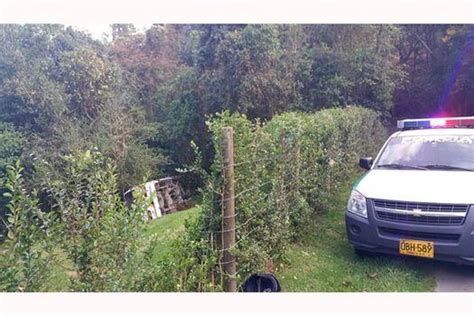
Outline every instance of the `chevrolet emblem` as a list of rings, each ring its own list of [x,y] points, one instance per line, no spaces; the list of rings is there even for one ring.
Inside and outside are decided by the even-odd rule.
[[[420,209],[413,209],[413,216],[417,217],[422,216],[423,211]]]

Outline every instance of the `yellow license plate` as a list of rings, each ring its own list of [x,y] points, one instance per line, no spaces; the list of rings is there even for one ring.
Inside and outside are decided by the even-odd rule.
[[[399,247],[399,253],[405,255],[416,256],[430,258],[434,258],[434,242],[423,241],[413,240],[400,240]]]

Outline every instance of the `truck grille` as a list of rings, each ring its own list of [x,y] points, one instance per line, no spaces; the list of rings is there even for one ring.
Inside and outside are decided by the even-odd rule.
[[[462,225],[467,214],[469,205],[461,204],[444,204],[424,203],[408,202],[381,200],[373,200],[374,210],[377,218],[381,220],[394,222],[420,224],[421,225],[446,226],[457,226]]]
[[[383,227],[379,227],[379,233],[384,236],[390,237],[394,237],[398,238],[407,239],[413,238],[423,240],[435,241],[454,242],[458,242],[459,238],[460,238],[460,234],[441,233],[421,232],[417,232],[398,229]]]

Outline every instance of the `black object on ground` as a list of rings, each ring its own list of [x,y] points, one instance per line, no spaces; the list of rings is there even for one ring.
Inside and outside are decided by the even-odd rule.
[[[242,286],[242,292],[280,292],[281,290],[280,284],[274,275],[269,273],[257,273],[251,275],[244,283]]]

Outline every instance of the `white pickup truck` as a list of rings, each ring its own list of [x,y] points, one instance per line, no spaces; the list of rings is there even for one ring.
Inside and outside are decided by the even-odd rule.
[[[397,123],[402,130],[391,135],[375,159],[368,157],[360,159],[359,165],[369,171],[353,186],[345,214],[347,237],[358,253],[376,252],[416,256],[468,264],[474,264],[474,117],[460,117],[454,118],[402,120]]]

